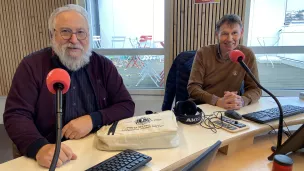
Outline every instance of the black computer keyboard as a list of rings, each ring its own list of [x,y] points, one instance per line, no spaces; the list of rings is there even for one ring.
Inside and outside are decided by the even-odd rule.
[[[104,161],[86,170],[87,171],[132,171],[144,165],[153,159],[151,157],[141,153],[128,149],[127,149]]]
[[[272,108],[255,112],[250,113],[242,115],[243,117],[243,118],[259,123],[265,123],[279,119],[279,110],[277,106],[276,108]],[[282,108],[284,117],[287,117],[292,116],[298,114],[304,113],[304,107],[289,105],[283,105]]]

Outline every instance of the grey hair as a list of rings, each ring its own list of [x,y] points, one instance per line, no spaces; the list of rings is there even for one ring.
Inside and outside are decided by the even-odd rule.
[[[220,28],[223,24],[227,22],[228,25],[237,24],[239,24],[241,29],[243,28],[242,22],[240,17],[238,15],[234,14],[226,14],[228,15],[224,15],[216,24],[216,32],[219,32]]]
[[[88,31],[90,32],[89,16],[87,11],[82,7],[78,5],[74,4],[69,4],[62,7],[60,7],[54,10],[51,14],[48,21],[48,28],[51,34],[52,33],[53,33],[55,26],[54,20],[58,14],[60,14],[62,12],[69,11],[73,11],[77,12],[82,15],[85,19],[88,25]]]

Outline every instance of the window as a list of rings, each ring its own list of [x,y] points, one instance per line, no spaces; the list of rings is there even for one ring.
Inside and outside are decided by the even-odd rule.
[[[164,57],[165,53],[164,46],[164,0],[88,0],[86,2],[86,7],[91,19],[90,23],[91,25],[92,46],[94,50],[112,60],[114,64],[123,78],[124,82],[128,89],[163,89],[164,83]]]
[[[247,46],[251,47],[256,54],[261,84],[267,88],[273,90],[295,90],[300,91],[304,89],[304,20],[303,16],[304,8],[304,4],[302,0],[247,0],[250,7],[249,19],[244,19],[248,21],[248,32],[246,39]]]

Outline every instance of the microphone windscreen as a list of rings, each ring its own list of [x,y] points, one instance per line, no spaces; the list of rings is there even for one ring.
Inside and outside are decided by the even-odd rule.
[[[243,61],[245,58],[245,56],[243,52],[239,50],[232,50],[231,52],[230,50],[229,57],[232,62],[234,62],[238,63],[238,58],[241,57]]]
[[[51,70],[48,74],[46,80],[47,87],[50,92],[54,94],[56,94],[56,90],[54,88],[54,84],[59,83],[60,83],[64,86],[63,87],[62,93],[65,94],[68,90],[70,86],[70,77],[68,73],[63,69],[58,68]]]

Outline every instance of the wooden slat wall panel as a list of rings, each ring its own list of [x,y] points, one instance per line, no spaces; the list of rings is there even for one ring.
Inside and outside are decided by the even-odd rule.
[[[18,65],[24,56],[28,55],[28,54],[45,47],[49,45],[48,24],[48,18],[52,11],[56,8],[62,6],[66,4],[75,4],[77,0],[0,0],[0,61],[0,96],[6,96],[8,93],[11,84],[12,78]]]
[[[244,18],[245,4],[244,0],[221,0],[221,2],[217,4],[193,4],[194,0],[174,0],[173,11],[173,40],[171,49],[173,56],[171,57],[175,58],[180,52],[185,51],[192,50],[196,50],[203,46],[217,43],[215,35],[215,24],[223,15],[228,14],[236,14],[240,16],[244,23]]]

